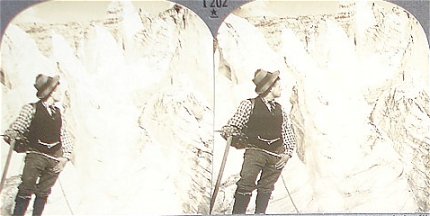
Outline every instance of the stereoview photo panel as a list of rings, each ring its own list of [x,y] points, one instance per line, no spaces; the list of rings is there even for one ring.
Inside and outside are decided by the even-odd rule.
[[[50,1],[34,5],[18,14],[8,26],[2,38],[1,48],[2,96],[1,128],[3,133],[18,116],[23,105],[38,101],[36,93],[44,90],[35,88],[36,77],[40,74],[50,77],[60,76],[59,83],[63,90],[63,99],[56,104],[62,109],[63,127],[69,132],[71,141],[74,145],[73,156],[64,169],[53,187],[44,210],[45,215],[74,215],[179,214],[200,214],[208,212],[211,187],[211,163],[213,108],[213,83],[212,36],[206,24],[192,11],[182,5],[165,1]],[[25,154],[13,153],[4,188],[1,192],[1,215],[9,215],[13,212],[24,165]],[[4,142],[1,146],[2,170],[7,157],[9,146]],[[30,202],[27,213],[34,210]]]
[[[266,212],[271,214],[322,213],[360,213],[429,212],[430,200],[429,133],[430,129],[429,78],[429,45],[422,27],[413,15],[404,9],[392,3],[380,1],[255,1],[242,6],[229,15],[219,29],[215,54],[215,128],[219,129],[226,125],[244,121],[236,116],[246,116],[243,100],[257,97],[257,91],[264,86],[259,80],[260,69],[274,73],[278,70],[282,94],[276,100],[282,107],[292,125],[297,140],[294,152],[275,184]],[[261,176],[257,176],[252,195],[245,212],[251,214],[259,211],[259,194],[263,194],[267,180],[264,173],[268,165],[248,158],[251,151],[231,149],[223,174],[223,178],[213,212],[221,214],[231,213],[245,199],[241,195],[249,191],[243,183],[250,171],[250,164],[263,167]],[[217,176],[224,152],[225,140],[216,134],[214,138],[214,172]],[[257,99],[252,114],[259,110]],[[268,120],[260,123],[271,128]]]

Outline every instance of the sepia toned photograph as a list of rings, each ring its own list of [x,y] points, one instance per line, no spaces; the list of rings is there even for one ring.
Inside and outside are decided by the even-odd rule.
[[[18,1],[1,1],[0,70],[1,91],[0,152],[0,215],[143,215],[346,214],[408,213],[425,214],[430,212],[430,81],[428,28],[421,15],[400,7],[409,1],[369,1],[220,0],[105,0],[88,1],[68,0],[34,2]],[[10,21],[8,17],[14,6],[24,6]]]
[[[2,179],[0,199],[1,215],[157,215],[206,214],[209,210],[212,174],[213,116],[214,99],[213,60],[213,38],[206,24],[192,11],[182,5],[166,1],[48,1],[32,5],[20,13],[9,23],[1,40],[1,154]]]
[[[215,64],[214,175],[211,209],[212,214],[259,214],[354,213],[428,213],[430,209],[430,155],[429,44],[422,26],[411,13],[392,3],[381,1],[256,1],[245,4],[231,13],[222,23],[216,36]]]

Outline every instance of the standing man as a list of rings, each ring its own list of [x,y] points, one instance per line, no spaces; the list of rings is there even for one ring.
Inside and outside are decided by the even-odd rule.
[[[255,91],[258,95],[258,97],[242,101],[234,115],[223,128],[223,138],[234,136],[241,133],[245,135],[245,148],[244,159],[240,175],[240,179],[237,183],[237,188],[234,196],[235,200],[232,213],[235,214],[245,214],[253,191],[257,189],[256,205],[255,210],[255,214],[265,214],[271,194],[274,189],[274,185],[280,176],[283,168],[291,157],[296,144],[296,139],[291,124],[286,114],[279,103],[275,102],[275,99],[281,96],[281,89],[279,79],[279,71],[273,72],[258,69],[255,73],[253,81],[256,86]],[[259,179],[256,183],[257,177],[261,174]]]
[[[65,130],[64,120],[60,109],[54,105],[62,99],[63,93],[60,88],[59,76],[50,77],[45,75],[39,74],[34,85],[37,90],[37,96],[40,100],[35,103],[31,103],[24,105],[20,112],[18,117],[5,132],[5,140],[8,142],[19,137],[26,133],[29,142],[29,146],[25,160],[25,164],[21,178],[22,182],[18,187],[18,192],[15,199],[15,207],[12,215],[24,215],[30,202],[32,195],[36,195],[33,205],[33,215],[41,215],[43,211],[49,195],[54,184],[67,163],[71,158],[73,147]]]

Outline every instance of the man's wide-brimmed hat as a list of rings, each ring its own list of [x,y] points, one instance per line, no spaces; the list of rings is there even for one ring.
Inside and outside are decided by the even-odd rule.
[[[39,99],[43,99],[50,95],[59,83],[59,81],[60,77],[58,75],[53,77],[41,74],[39,74],[38,76],[37,74],[36,80],[34,86],[37,90],[37,94],[36,95]]]
[[[255,91],[259,95],[267,91],[275,82],[279,77],[280,72],[279,71],[271,72],[261,69],[257,69],[259,70],[256,70],[253,81],[256,86]]]

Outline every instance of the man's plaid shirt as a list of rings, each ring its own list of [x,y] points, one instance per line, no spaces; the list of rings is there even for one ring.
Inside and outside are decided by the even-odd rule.
[[[241,131],[245,127],[248,122],[251,112],[253,108],[251,100],[243,100],[238,107],[236,112],[233,116],[227,123],[227,125],[223,127],[233,126],[237,127]],[[283,143],[286,148],[285,154],[289,155],[291,158],[296,145],[296,138],[291,124],[288,120],[287,114],[282,110],[283,121],[282,126],[282,135]],[[268,102],[263,99],[266,105],[270,110],[270,106],[271,108],[270,102]]]
[[[31,104],[25,104],[22,108],[17,118],[10,126],[5,132],[5,135],[9,137],[14,139],[17,137],[17,133],[22,134],[26,132],[30,126],[33,117],[36,111],[35,107]],[[62,125],[60,137],[62,145],[63,156],[70,161],[73,150],[73,146],[68,133],[65,128],[65,121],[62,117]],[[40,153],[46,156],[51,157],[51,156]],[[29,152],[35,153],[39,153],[31,151]]]

